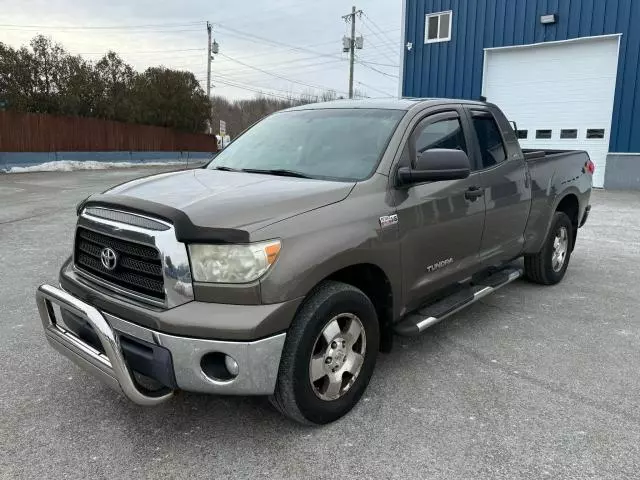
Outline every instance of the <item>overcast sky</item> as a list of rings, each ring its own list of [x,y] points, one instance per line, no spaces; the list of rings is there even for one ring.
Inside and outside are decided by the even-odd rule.
[[[109,49],[114,50],[137,69],[160,65],[193,71],[205,88],[206,82],[206,20],[214,23],[214,37],[220,46],[220,53],[212,63],[213,85],[212,93],[236,99],[254,97],[257,89],[275,95],[298,94],[322,88],[332,89],[343,95],[348,89],[348,56],[342,52],[342,38],[349,28],[341,16],[351,11],[352,2],[343,0],[188,0],[174,1],[142,0],[0,0],[0,41],[16,47],[27,44],[32,37],[40,33],[50,36],[72,53],[96,60]],[[401,0],[364,0],[356,6],[365,12],[365,16],[357,20],[357,33],[364,36],[364,48],[356,53],[368,65],[356,64],[355,86],[371,97],[396,96],[398,91],[401,12]],[[260,72],[245,65],[265,70]]]

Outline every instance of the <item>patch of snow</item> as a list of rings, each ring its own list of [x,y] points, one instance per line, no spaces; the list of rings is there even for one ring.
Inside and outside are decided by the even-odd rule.
[[[187,165],[187,161],[160,161],[138,162],[116,162],[84,161],[60,160],[34,165],[22,167],[11,167],[7,173],[45,172],[63,172],[79,170],[101,170],[119,168],[129,168],[151,166]],[[188,163],[197,163],[196,159],[194,161]]]

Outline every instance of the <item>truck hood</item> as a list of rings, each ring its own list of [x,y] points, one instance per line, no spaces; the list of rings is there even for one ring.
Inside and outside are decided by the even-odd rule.
[[[338,202],[346,198],[355,184],[351,183],[296,178],[240,172],[230,172],[202,169],[197,169],[156,175],[132,181],[115,187],[105,192],[101,197],[107,199],[111,195],[130,197],[160,204],[179,210],[186,214],[194,225],[206,227],[241,229],[249,232],[296,215]]]

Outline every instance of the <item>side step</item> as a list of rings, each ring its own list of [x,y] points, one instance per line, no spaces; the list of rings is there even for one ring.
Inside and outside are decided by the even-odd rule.
[[[402,336],[418,336],[430,327],[504,286],[523,276],[523,270],[515,268],[506,268],[487,277],[476,283],[464,286],[455,293],[438,301],[411,313],[394,326],[395,333]]]

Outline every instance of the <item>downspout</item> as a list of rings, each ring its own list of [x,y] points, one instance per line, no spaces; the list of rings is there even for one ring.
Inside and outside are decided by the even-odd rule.
[[[399,78],[398,95],[400,99],[403,96],[403,92],[405,59],[405,55],[406,49],[405,50],[406,36],[406,24],[407,4],[407,0],[402,0],[402,8],[401,31],[400,54],[400,67]]]

